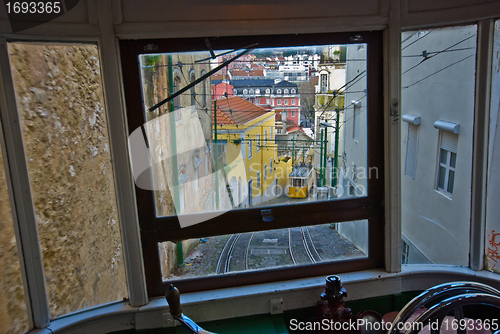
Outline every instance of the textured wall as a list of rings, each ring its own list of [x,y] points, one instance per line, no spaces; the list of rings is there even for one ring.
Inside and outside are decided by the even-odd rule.
[[[103,100],[98,51],[95,45],[58,45],[9,44],[9,48],[19,113],[22,125],[25,151],[28,163],[30,182],[35,210],[51,317],[57,316],[95,305],[122,299],[127,295],[119,227]]]
[[[27,317],[25,300],[18,256],[8,193],[3,162],[3,152],[0,152],[0,251],[0,333],[20,333],[28,329]]]

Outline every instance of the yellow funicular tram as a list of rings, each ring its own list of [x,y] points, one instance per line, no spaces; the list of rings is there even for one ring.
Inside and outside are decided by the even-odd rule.
[[[314,174],[314,169],[311,163],[302,163],[295,166],[289,176],[289,183],[288,196],[294,198],[306,198],[313,186]]]

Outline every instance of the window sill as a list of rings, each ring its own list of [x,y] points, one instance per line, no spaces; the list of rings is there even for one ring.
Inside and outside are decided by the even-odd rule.
[[[200,292],[181,294],[181,301],[183,312],[197,322],[202,322],[269,313],[269,300],[273,298],[283,298],[283,311],[315,306],[324,287],[325,277],[311,278]],[[376,270],[339,274],[343,284],[348,293],[346,301],[377,297],[409,291],[420,291],[441,283],[450,281],[469,280],[481,282],[500,288],[500,275],[486,271],[474,271],[468,268],[443,265],[403,265],[400,273],[390,273],[380,270]],[[143,307],[132,307],[126,302],[119,302],[102,306],[61,317],[51,322],[49,328],[30,332],[35,334],[56,333],[104,333],[135,328],[137,330],[166,327],[173,327],[175,323],[168,312],[168,307],[164,298],[156,298]]]
[[[452,195],[443,191],[438,189],[434,189],[435,192],[441,195],[447,199],[451,201],[452,199]]]

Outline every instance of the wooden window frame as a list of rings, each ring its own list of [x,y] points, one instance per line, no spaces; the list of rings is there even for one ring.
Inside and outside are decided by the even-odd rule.
[[[368,197],[293,205],[265,207],[270,210],[274,218],[272,225],[262,219],[261,208],[252,208],[233,210],[205,222],[180,229],[177,216],[156,217],[154,193],[135,186],[137,206],[141,233],[142,251],[145,267],[147,290],[149,298],[163,296],[170,283],[175,284],[182,292],[190,292],[326,275],[335,273],[384,268],[385,248],[384,223],[384,173],[383,56],[383,33],[379,31],[371,32],[246,36],[229,36],[209,39],[214,50],[225,50],[258,43],[259,48],[315,45],[324,44],[347,44],[366,43],[368,47],[367,56],[367,149],[368,166],[375,167],[380,171],[377,179],[368,179]],[[158,242],[183,240],[211,236],[273,229],[361,220],[368,219],[368,258],[332,262],[322,262],[303,266],[283,267],[257,271],[193,278],[188,278],[163,281],[162,277],[158,247]],[[204,38],[174,38],[151,40],[119,40],[129,134],[145,123],[139,65],[139,55],[144,54],[207,50]],[[152,44],[155,50],[147,51]]]

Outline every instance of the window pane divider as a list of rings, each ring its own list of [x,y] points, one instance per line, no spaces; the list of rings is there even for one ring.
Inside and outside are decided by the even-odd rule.
[[[149,302],[146,287],[145,274],[137,211],[134,182],[129,161],[128,129],[126,124],[122,86],[123,80],[120,71],[120,65],[115,59],[120,59],[117,40],[114,34],[111,11],[106,1],[98,2],[98,10],[102,40],[98,47],[102,63],[102,80],[103,80],[106,116],[108,120],[108,125],[110,148],[118,209],[123,249],[123,256],[127,278],[130,305],[136,307],[145,305]]]
[[[35,213],[31,194],[28,171],[23,143],[21,124],[17,110],[13,79],[10,70],[10,63],[6,38],[0,38],[0,113],[2,121],[3,135],[1,139],[4,150],[7,183],[9,184],[9,196],[11,203],[12,212],[22,276],[27,304],[27,310],[31,328],[47,328],[50,323],[50,317],[44,279],[44,274],[41,253],[38,238]]]
[[[472,176],[471,221],[470,269],[479,271],[484,268],[485,237],[486,221],[486,199],[488,156],[489,127],[490,115],[491,87],[494,28],[495,23],[493,19],[487,19],[478,22],[476,69],[475,108],[474,117],[473,139]]]

